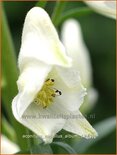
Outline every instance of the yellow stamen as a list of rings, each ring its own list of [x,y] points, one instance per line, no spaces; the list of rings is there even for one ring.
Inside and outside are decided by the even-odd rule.
[[[58,95],[61,95],[61,92],[60,91],[55,89],[56,88],[53,88],[55,80],[54,82],[54,79],[47,79],[44,84],[42,88],[39,92],[34,100],[34,103],[41,105],[42,105],[43,108],[45,108],[52,104],[53,102],[54,97]]]

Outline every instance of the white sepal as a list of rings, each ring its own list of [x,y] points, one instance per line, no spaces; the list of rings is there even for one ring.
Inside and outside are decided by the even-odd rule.
[[[41,61],[47,64],[56,65],[67,67],[71,66],[71,60],[66,54],[65,49],[61,42],[60,41],[57,33],[51,21],[49,16],[44,9],[43,9],[39,7],[34,7],[27,13],[24,24],[22,36],[22,40],[20,52],[19,57],[19,64],[20,70],[24,67],[28,60],[34,60]]]

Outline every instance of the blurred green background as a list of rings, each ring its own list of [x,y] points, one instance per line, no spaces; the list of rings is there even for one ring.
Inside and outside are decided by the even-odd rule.
[[[95,119],[90,119],[89,122],[93,124],[99,123],[105,119],[116,115],[116,111],[115,90],[116,89],[115,82],[115,75],[116,53],[116,21],[93,12],[89,14],[75,18],[80,22],[85,42],[88,48],[90,53],[92,66],[93,70],[93,83],[99,94],[98,100],[93,110],[88,113],[91,114],[95,114]],[[2,2],[5,11],[13,42],[15,49],[15,53],[17,57],[19,52],[21,41],[21,37],[24,19],[26,14],[28,10],[35,6],[36,2]],[[113,131],[106,136],[96,142],[82,153],[116,153],[115,147],[116,149],[115,128]],[[72,9],[79,7],[86,6],[83,2],[75,2],[67,2],[66,6],[63,13]],[[76,138],[74,139],[70,139],[64,140],[72,146],[79,154],[79,148],[81,144],[78,145],[77,142],[80,140]],[[55,5],[55,2],[48,2],[46,6],[47,12],[51,15],[53,9]],[[3,104],[2,109],[2,113],[8,122],[10,121],[5,108],[5,102],[2,97]],[[64,151],[58,148],[54,147],[56,153],[65,153]],[[82,144],[84,145],[91,142],[87,140],[82,140]],[[5,76],[4,69],[6,67],[2,67],[3,71],[3,76]],[[8,91],[6,87],[3,94]],[[101,130],[103,131],[106,127],[105,125]],[[61,30],[61,24],[58,29]],[[2,54],[4,56],[4,48]],[[7,66],[7,62],[3,65]],[[9,67],[9,75],[11,69]],[[4,128],[3,129],[3,133],[5,133]],[[13,81],[13,82],[15,86],[15,81]],[[7,45],[7,41],[5,44]],[[9,59],[9,57],[5,56]],[[18,130],[17,133],[18,135]],[[12,92],[12,88],[11,89]]]

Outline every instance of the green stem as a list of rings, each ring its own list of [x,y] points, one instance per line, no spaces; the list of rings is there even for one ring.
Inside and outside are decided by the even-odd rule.
[[[57,20],[56,25],[57,26],[58,26],[62,23],[67,19],[69,18],[78,17],[92,13],[93,13],[92,9],[85,7],[81,7],[83,8],[76,8],[76,9],[65,12],[64,15],[63,14],[59,20]]]
[[[18,76],[18,70],[17,70],[15,50],[13,44],[10,32],[7,21],[3,8],[2,11],[2,54],[2,74],[3,72],[5,82],[6,82],[3,88],[2,89],[2,96],[3,106],[5,109],[6,114],[7,112],[8,120],[15,130],[17,138],[17,142],[21,148],[22,149],[26,148],[27,146],[25,141],[22,137],[23,134],[25,134],[25,129],[21,124],[16,121],[13,115],[11,105],[12,101],[14,97],[17,93],[17,88],[16,83]]]
[[[36,3],[36,7],[37,6],[44,8],[45,8],[45,7],[47,3],[47,1],[45,0],[41,1],[40,1]]]
[[[57,0],[56,5],[53,12],[52,17],[51,17],[54,25],[56,26],[59,21],[60,16],[65,6],[66,2],[64,1],[58,1]]]

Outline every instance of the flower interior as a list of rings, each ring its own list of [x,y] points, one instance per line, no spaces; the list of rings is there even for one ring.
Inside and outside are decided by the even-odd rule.
[[[58,96],[62,94],[60,90],[57,90],[57,89],[53,87],[55,83],[55,80],[53,79],[47,79],[44,84],[42,88],[38,93],[35,99],[34,98],[34,103],[38,105],[40,105],[44,108],[45,108],[52,104],[53,103],[53,99],[57,96]]]

